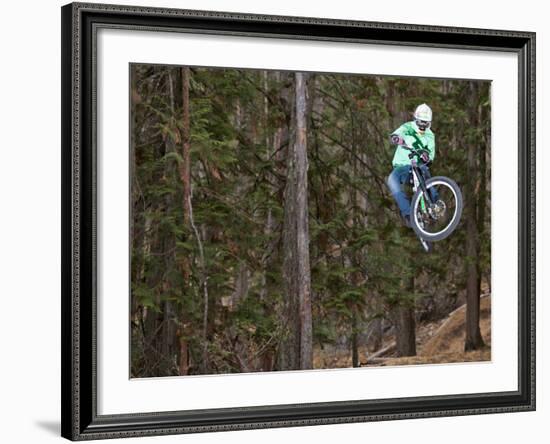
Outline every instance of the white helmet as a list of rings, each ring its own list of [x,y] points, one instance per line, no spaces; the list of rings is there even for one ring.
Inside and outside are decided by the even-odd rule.
[[[430,124],[432,120],[432,110],[427,104],[423,103],[417,107],[414,113],[414,118],[417,125],[422,131],[429,128]]]

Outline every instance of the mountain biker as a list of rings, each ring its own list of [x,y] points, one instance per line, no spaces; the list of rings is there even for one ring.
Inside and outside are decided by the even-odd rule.
[[[392,133],[390,137],[391,143],[397,145],[392,162],[393,169],[388,177],[387,182],[389,189],[399,208],[400,212],[405,224],[410,227],[410,203],[409,199],[402,188],[403,184],[408,183],[412,169],[409,157],[410,151],[403,147],[408,146],[416,150],[419,155],[419,160],[418,165],[422,171],[426,180],[431,177],[429,167],[435,156],[435,136],[430,127],[432,120],[432,110],[427,104],[423,103],[417,107],[414,113],[413,120],[403,124]],[[437,191],[431,187],[431,198],[438,206],[443,204],[438,199]]]

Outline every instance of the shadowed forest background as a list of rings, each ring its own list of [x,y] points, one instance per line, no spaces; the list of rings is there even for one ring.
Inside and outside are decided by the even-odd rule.
[[[167,66],[130,65],[131,139],[131,378],[142,377],[485,360],[490,360],[490,82]],[[426,102],[433,110],[437,152],[430,172],[454,179],[462,189],[465,207],[459,227],[448,239],[435,243],[432,254],[425,253],[413,231],[403,226],[386,184],[395,147],[389,144],[389,133],[411,118],[416,105]]]

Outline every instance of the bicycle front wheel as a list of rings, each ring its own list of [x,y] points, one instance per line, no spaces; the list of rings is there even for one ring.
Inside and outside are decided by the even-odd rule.
[[[430,178],[425,182],[426,190],[434,204],[430,205],[423,191],[419,188],[414,195],[411,201],[411,225],[417,235],[421,238],[427,241],[438,241],[447,238],[456,228],[460,220],[463,208],[463,198],[459,187],[453,180],[443,176],[438,176]],[[436,199],[441,205],[435,205]]]

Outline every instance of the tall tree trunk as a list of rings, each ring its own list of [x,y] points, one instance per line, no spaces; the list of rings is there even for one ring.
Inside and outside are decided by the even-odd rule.
[[[416,356],[416,329],[414,303],[408,301],[399,304],[396,308],[396,318],[395,322],[396,330],[396,344],[397,356]],[[414,291],[414,276],[410,278],[407,290],[412,294]]]
[[[286,308],[285,317],[288,322],[285,337],[280,351],[282,355],[280,361],[284,369],[310,369],[313,365],[312,334],[311,289],[309,252],[308,202],[307,193],[307,171],[308,167],[306,125],[306,75],[302,73],[295,73],[295,127],[294,142],[289,150],[288,160],[287,181],[285,192],[284,227],[283,239],[284,249],[284,261],[285,300]]]
[[[209,367],[208,344],[208,330],[209,308],[209,296],[207,282],[208,277],[207,274],[205,257],[203,243],[201,239],[201,234],[194,221],[193,212],[193,208],[191,204],[191,196],[189,196],[189,220],[199,248],[199,261],[200,265],[199,284],[199,289],[202,290],[203,302],[202,336],[202,354],[201,367],[202,373],[207,373]],[[205,231],[203,226],[202,238],[206,238]]]
[[[164,363],[163,370],[163,374],[173,374],[174,370],[174,358],[177,353],[177,349],[175,333],[175,318],[173,312],[172,301],[164,297],[172,291],[172,283],[167,277],[163,277],[163,281],[161,287],[161,294],[164,299],[162,302],[162,309],[161,345],[160,350],[162,354]],[[175,266],[175,247],[176,241],[174,232],[170,230],[167,233],[164,242],[164,265],[163,276],[167,276],[164,270],[169,270]],[[170,102],[170,110],[173,117],[175,114],[175,102],[173,70],[170,68],[167,69],[167,92]],[[173,162],[165,162],[164,175],[167,181],[172,181],[176,176],[176,170]],[[174,199],[172,194],[168,193],[164,197],[165,214],[170,215],[174,208]],[[167,154],[176,151],[176,142],[172,136],[167,136],[165,144]],[[171,126],[174,122],[170,121]]]
[[[480,279],[478,267],[478,262],[479,258],[478,253],[478,236],[475,216],[467,215],[467,234],[466,247],[467,263],[466,268],[467,272],[466,295],[466,328],[465,351],[476,350],[484,346],[483,340],[481,336],[479,324],[480,314]],[[475,203],[471,203],[471,207],[475,207]]]
[[[396,310],[397,319],[396,326],[396,342],[397,356],[416,356],[415,330],[415,322],[414,311],[411,307],[404,305],[399,305]]]
[[[183,118],[182,151],[182,161],[180,169],[180,175],[183,186],[183,198],[184,222],[188,226],[190,218],[190,200],[191,190],[190,167],[190,101],[189,94],[190,72],[189,66],[181,68],[182,82],[182,104]]]
[[[268,85],[269,75],[269,71],[263,71],[263,86],[264,98],[263,114],[265,153],[266,161],[274,163],[272,168],[277,168],[274,158],[280,147],[283,129],[281,124],[276,127],[271,142],[269,135],[269,103],[268,98],[269,90]],[[271,239],[274,228],[274,219],[272,209],[270,204],[267,211],[264,229],[265,236],[268,240],[265,251],[261,260],[262,270],[260,294],[260,300],[265,302],[268,292],[268,281],[267,276],[270,265],[272,261],[272,255],[274,246]],[[269,188],[271,192],[275,192],[275,188],[274,184],[278,181],[276,175],[272,173],[268,173],[268,182],[271,186]],[[279,80],[280,72],[275,73],[275,79]]]
[[[354,238],[364,231],[368,223],[366,213],[367,199],[356,187],[350,191],[350,198],[353,233]],[[355,110],[350,108],[351,138],[351,155],[349,161],[352,166],[353,181],[360,179],[358,161],[361,157],[360,148],[361,138],[359,134],[360,128],[355,119]],[[352,316],[351,323],[352,333],[351,337],[352,355],[352,367],[360,367],[359,352],[359,330],[363,304],[359,301],[352,306]],[[353,287],[358,288],[364,286],[368,277],[366,271],[363,260],[366,255],[365,248],[363,247],[351,253],[352,265],[355,269],[351,276]]]
[[[307,151],[307,120],[306,116],[307,96],[306,73],[296,73],[296,137],[295,150],[297,170],[297,193],[296,197],[297,209],[297,247],[298,269],[300,322],[301,326],[300,335],[300,369],[308,369],[313,368],[312,323],[311,285],[309,251],[309,223],[307,179],[308,164]]]
[[[351,340],[352,356],[352,367],[360,367],[359,356],[359,352],[358,329],[358,318],[357,309],[358,308],[354,307],[352,313],[352,318],[351,322],[352,326]]]
[[[382,320],[379,318],[375,318],[371,323],[369,332],[370,332],[368,344],[369,348],[369,351],[375,351],[379,350],[382,346],[383,333],[382,324]],[[376,304],[376,299],[375,302]]]
[[[191,184],[190,173],[190,110],[189,87],[189,78],[190,74],[188,66],[181,68],[182,86],[182,109],[183,113],[182,132],[182,161],[180,165],[180,177],[183,188],[183,197],[182,201],[184,226],[189,230],[190,228],[190,188]],[[180,325],[177,333],[179,344],[179,374],[184,375],[188,374],[190,365],[189,358],[189,354],[188,334],[189,322],[186,315],[185,300],[181,302]],[[185,286],[183,293],[184,298],[189,288],[190,274],[190,266],[189,261],[186,256],[182,261],[181,267]]]
[[[479,257],[480,243],[477,219],[478,205],[478,199],[476,196],[476,190],[479,176],[477,159],[478,155],[478,146],[470,141],[468,145],[468,163],[469,179],[466,187],[467,191],[465,198],[467,235],[466,240],[466,270],[467,274],[466,281],[466,328],[465,351],[481,349],[484,345],[480,330],[479,322],[480,318],[480,282]],[[471,121],[475,128],[478,123],[478,111],[476,106],[471,113]],[[472,96],[477,96],[478,89],[473,82],[470,86],[470,91]]]

